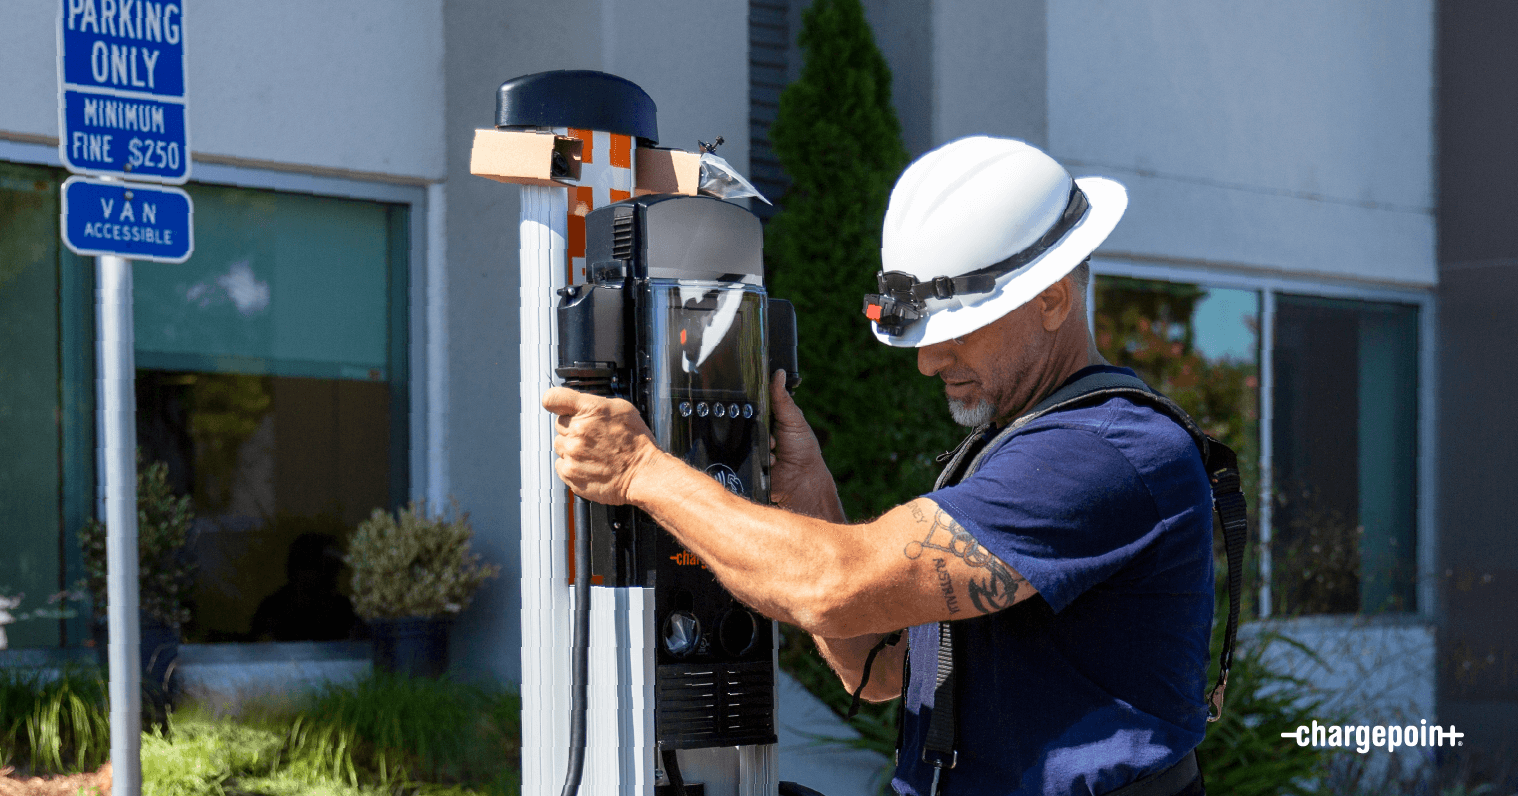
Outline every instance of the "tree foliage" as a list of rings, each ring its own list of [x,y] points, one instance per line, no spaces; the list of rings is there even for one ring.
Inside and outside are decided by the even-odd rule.
[[[891,186],[909,161],[891,100],[891,76],[885,60],[875,44],[859,0],[816,0],[804,16],[800,39],[806,62],[799,78],[784,90],[770,139],[792,184],[766,231],[766,255],[771,295],[791,300],[796,307],[800,369],[804,380],[795,397],[818,436],[847,512],[858,519],[874,515],[928,491],[936,471],[934,456],[958,440],[938,381],[917,374],[914,349],[890,349],[875,340],[861,311],[863,294],[875,291],[882,223]]]

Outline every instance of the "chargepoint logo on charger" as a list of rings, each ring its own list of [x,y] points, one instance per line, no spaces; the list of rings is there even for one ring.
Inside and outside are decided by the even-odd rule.
[[[1464,733],[1458,732],[1452,724],[1446,729],[1423,720],[1417,725],[1322,725],[1313,719],[1311,726],[1304,725],[1291,732],[1282,732],[1281,737],[1294,740],[1298,746],[1320,748],[1354,748],[1358,753],[1365,754],[1373,747],[1394,751],[1398,748],[1444,746],[1447,740],[1450,746],[1462,746]]]
[[[744,495],[744,485],[735,471],[726,465],[719,462],[708,467],[706,472],[714,478],[733,494]]]

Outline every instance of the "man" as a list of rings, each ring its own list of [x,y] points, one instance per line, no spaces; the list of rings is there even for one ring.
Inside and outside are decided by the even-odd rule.
[[[1147,406],[1120,398],[1048,415],[1006,433],[997,433],[1061,386],[1093,372],[1110,371],[1091,341],[1085,318],[1085,260],[1115,226],[1127,206],[1124,188],[1100,177],[1075,181],[1049,157],[1022,142],[976,137],[950,143],[914,162],[894,187],[882,235],[882,294],[866,299],[876,334],[886,344],[917,347],[920,372],[943,379],[951,412],[961,424],[980,427],[947,485],[868,522],[848,525],[815,439],[777,374],[772,384],[776,439],[771,495],[780,508],[751,504],[657,448],[632,405],[557,388],[543,398],[557,419],[557,471],[576,493],[601,503],[630,503],[644,509],[705,562],[736,597],[764,614],[808,630],[850,691],[860,688],[866,660],[877,647],[863,699],[905,698],[903,741],[893,787],[908,794],[1021,794],[1202,793],[1200,777],[1181,767],[1204,733],[1206,710],[1202,699],[1212,607],[1211,495],[1197,449],[1183,428]],[[935,711],[940,623],[952,630],[957,685],[950,752],[927,742]],[[908,643],[880,644],[905,627]]]

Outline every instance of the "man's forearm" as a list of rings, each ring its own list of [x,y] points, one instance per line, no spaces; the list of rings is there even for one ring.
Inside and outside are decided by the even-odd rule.
[[[838,676],[848,692],[852,694],[858,689],[863,676],[863,669],[870,651],[889,634],[869,634],[843,640],[813,635],[814,640],[819,650]],[[906,644],[904,638],[893,645],[888,645],[881,649],[872,663],[868,682],[860,697],[866,701],[879,702],[900,697]]]
[[[668,454],[660,453],[646,464],[629,487],[628,501],[644,510],[701,559],[736,597],[760,612],[815,633],[844,635],[893,625],[885,606],[857,600],[853,590],[876,574],[860,571],[868,566],[856,527],[750,502],[727,491],[721,484]],[[832,622],[832,608],[851,605],[849,622],[842,626]],[[840,508],[821,513],[841,515]]]

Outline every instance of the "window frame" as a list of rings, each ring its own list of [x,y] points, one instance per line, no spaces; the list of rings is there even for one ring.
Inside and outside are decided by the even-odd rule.
[[[1285,294],[1410,305],[1418,309],[1417,453],[1415,551],[1417,611],[1385,613],[1390,621],[1405,621],[1410,617],[1431,622],[1435,616],[1437,551],[1436,528],[1436,390],[1437,378],[1436,337],[1437,321],[1433,285],[1426,288],[1210,266],[1094,255],[1091,259],[1092,280],[1087,287],[1087,327],[1094,323],[1095,279],[1104,276],[1195,284],[1204,287],[1253,290],[1260,294],[1259,375],[1260,493],[1255,496],[1262,549],[1260,557],[1259,619],[1271,618],[1271,562],[1269,544],[1272,532],[1271,473],[1272,456],[1275,312],[1278,295]]]

